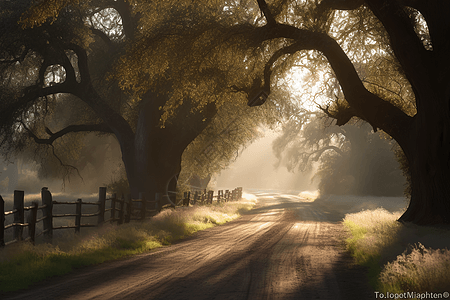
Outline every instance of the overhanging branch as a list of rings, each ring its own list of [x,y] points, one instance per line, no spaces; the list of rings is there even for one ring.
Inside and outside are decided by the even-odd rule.
[[[11,104],[5,107],[0,110],[0,118],[5,119],[9,119],[19,111],[41,97],[45,97],[51,95],[61,93],[73,93],[73,86],[69,85],[70,84],[63,82],[65,83],[55,84],[55,85],[43,88],[39,85],[34,85],[26,88],[22,96],[15,101]]]
[[[46,133],[50,135],[50,137],[44,139],[37,137],[35,133],[33,133],[22,121],[22,124],[25,129],[34,140],[37,144],[46,144],[51,145],[57,139],[69,133],[74,132],[91,132],[95,131],[99,132],[112,133],[111,129],[104,123],[94,124],[70,125],[59,131],[53,134],[46,126]]]
[[[316,50],[322,52],[328,60],[341,86],[346,100],[352,109],[354,114],[368,122],[375,128],[381,128],[395,139],[401,144],[406,141],[407,135],[405,130],[409,129],[413,119],[392,104],[371,93],[365,88],[358,75],[352,63],[345,53],[336,41],[326,34],[297,28],[289,25],[279,24],[272,27],[266,26],[254,30],[263,32],[258,32],[258,36],[262,37],[263,41],[271,39],[282,38],[293,39],[294,43],[274,53],[273,56],[266,65],[265,70],[265,78],[269,78],[272,71],[272,66],[277,59],[285,54],[290,54],[304,50]],[[345,122],[344,117],[341,122]]]

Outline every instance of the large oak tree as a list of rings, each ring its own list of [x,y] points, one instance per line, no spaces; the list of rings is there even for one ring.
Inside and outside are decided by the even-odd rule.
[[[381,129],[397,141],[407,158],[411,179],[411,195],[410,204],[400,220],[419,224],[450,223],[450,115],[450,90],[449,86],[450,74],[450,24],[448,20],[450,1],[382,0],[358,0],[286,1],[269,2],[258,0],[258,4],[266,19],[265,24],[253,30],[254,34],[265,41],[283,39],[286,44],[273,54],[266,66],[264,87],[270,89],[270,76],[276,62],[303,51],[315,50],[325,57],[334,72],[345,99],[345,105],[322,105],[322,109],[340,125],[345,125],[353,116],[370,123],[374,130]],[[363,63],[366,68],[378,69],[378,77],[389,78],[389,74],[397,73],[391,79],[373,83],[366,79],[363,72],[356,72]],[[401,96],[405,88],[411,90],[410,95],[405,98]],[[413,104],[413,109],[408,108],[408,103]]]
[[[47,146],[58,159],[58,143],[66,137],[77,133],[94,132],[114,135],[119,143],[132,196],[137,198],[140,191],[152,198],[157,192],[167,196],[168,189],[174,190],[180,170],[183,150],[207,127],[224,103],[233,102],[236,116],[245,111],[246,97],[241,93],[252,79],[253,69],[248,62],[248,75],[239,74],[233,64],[198,66],[199,57],[204,58],[207,52],[216,53],[208,35],[204,16],[215,10],[216,29],[233,24],[238,14],[227,15],[218,3],[203,7],[180,2],[178,10],[159,2],[98,0],[86,2],[49,0],[39,1],[1,1],[1,16],[0,58],[1,74],[0,131],[3,153],[7,154],[29,147],[32,142]],[[253,113],[254,117],[274,120],[278,118]],[[237,75],[245,83],[232,87]],[[255,127],[261,121],[251,122],[250,127]],[[239,60],[242,71],[247,68]],[[215,98],[217,103],[206,101]]]
[[[163,129],[159,124],[162,112],[159,108],[164,105],[171,90],[170,79],[160,84],[161,93],[149,90],[136,101],[120,90],[114,80],[106,77],[128,41],[132,41],[138,30],[139,15],[132,13],[132,5],[123,1],[100,1],[86,5],[53,7],[44,2],[22,1],[2,1],[2,47],[1,51],[2,83],[1,108],[3,148],[6,154],[12,150],[28,147],[30,139],[39,144],[47,145],[55,149],[56,140],[76,132],[101,132],[114,134],[119,142],[132,196],[136,198],[141,191],[152,197],[157,191],[166,195],[169,181],[180,172],[181,155],[186,147],[207,125],[217,111],[213,105],[209,105],[203,112],[192,113],[190,99],[186,96],[185,103],[176,110],[180,119],[176,122],[167,122]],[[57,105],[61,101],[70,111],[70,117],[55,125],[52,119],[61,119],[64,115],[58,114]],[[73,103],[81,100],[83,109],[75,110]],[[53,8],[57,16],[49,20],[46,12],[54,13]],[[69,119],[75,122],[63,122]]]

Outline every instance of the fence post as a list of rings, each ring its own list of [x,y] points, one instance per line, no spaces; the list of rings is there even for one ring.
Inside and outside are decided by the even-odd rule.
[[[225,190],[225,202],[229,202],[229,197],[230,195],[229,190]]]
[[[198,199],[198,191],[195,191],[194,196],[193,206],[194,204],[195,206]]]
[[[75,224],[76,228],[75,229],[75,233],[80,233],[81,225],[82,207],[82,199],[77,199],[76,206],[76,211]]]
[[[50,192],[47,187],[43,187],[41,190],[41,194],[42,204],[46,206],[43,210],[43,214],[45,219],[43,220],[44,230],[44,234],[48,243],[52,243],[53,229],[53,222],[52,209],[53,205],[52,196]]]
[[[28,218],[29,228],[28,226],[30,240],[33,245],[35,244],[35,240],[36,224],[37,217],[38,203],[35,201],[33,201],[32,204],[32,208]]]
[[[0,196],[0,247],[4,247],[5,246],[4,237],[4,225],[5,221],[4,208],[4,201],[1,195]]]
[[[190,192],[184,192],[183,205],[184,206],[189,206],[190,198]]]
[[[25,223],[24,222],[24,191],[14,190],[14,199],[13,210],[17,210],[14,213],[14,223],[21,224]],[[23,227],[21,226],[14,226],[14,232],[13,230],[14,239],[21,241],[23,238]]]
[[[98,226],[101,227],[104,221],[105,208],[106,194],[106,187],[99,187],[99,209],[98,222]]]
[[[139,195],[139,197],[141,201],[141,220],[144,220],[146,216],[146,202],[145,198],[144,193],[140,192]]]
[[[155,210],[159,212],[161,211],[161,205],[162,193],[156,193],[155,196]]]
[[[123,224],[124,218],[124,211],[125,207],[124,202],[125,202],[124,195],[122,192],[122,196],[119,202],[120,204],[120,209],[118,215],[118,225]]]
[[[129,194],[127,195],[126,206],[126,210],[125,223],[129,223],[131,219],[132,207],[132,203],[131,194]]]
[[[204,189],[201,194],[201,204],[203,205],[205,200],[206,194],[206,189]]]
[[[116,221],[115,217],[116,207],[116,193],[114,193],[112,194],[111,203],[111,222],[112,222]]]
[[[213,196],[214,191],[208,191],[208,200],[209,204],[212,204],[213,203],[213,199],[214,195]]]

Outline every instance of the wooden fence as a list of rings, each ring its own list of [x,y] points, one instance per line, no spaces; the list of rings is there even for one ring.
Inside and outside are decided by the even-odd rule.
[[[242,198],[242,187],[239,187],[231,191],[229,190],[222,191],[224,190],[219,190],[217,195],[214,196],[214,191],[208,191],[205,189],[202,191],[188,192],[184,192],[183,200],[178,203],[187,206],[190,204],[196,205],[197,203],[204,204],[212,204],[214,200],[218,202],[223,202],[234,201],[238,200]]]
[[[160,202],[162,195],[157,193],[154,200],[148,201],[141,192],[138,199],[132,199],[130,194],[125,200],[123,195],[119,200],[115,193],[109,198],[106,197],[106,187],[99,187],[99,198],[98,202],[84,202],[81,198],[73,202],[68,202],[54,201],[48,188],[43,187],[41,191],[41,206],[37,201],[33,201],[31,206],[24,207],[24,191],[14,190],[14,202],[12,211],[5,211],[5,202],[0,195],[0,247],[5,246],[21,241],[29,241],[34,244],[37,237],[43,235],[46,242],[52,242],[53,231],[61,229],[75,229],[75,233],[80,233],[81,227],[97,227],[106,222],[117,222],[118,224],[127,223],[131,220],[143,220],[154,215],[161,210]],[[240,187],[231,191],[226,190],[224,194],[223,190],[218,191],[218,195],[214,196],[212,191],[193,192],[193,197],[191,200],[191,192],[186,192],[180,203],[186,206],[190,204],[208,204],[214,201],[223,202],[239,200],[242,196],[242,188]],[[54,205],[71,205],[75,206],[75,213],[56,214],[52,212]],[[53,219],[63,217],[74,217],[75,221],[74,225],[54,226]],[[97,206],[98,210],[94,213],[82,213],[82,206]],[[81,218],[87,218],[92,217],[97,218],[96,224],[81,224]],[[10,228],[13,229],[13,240],[5,242],[5,230]],[[7,215],[13,215],[13,222],[9,224],[5,225],[5,220]],[[36,226],[39,222],[43,223],[43,230],[36,234]],[[28,226],[28,237],[23,238],[23,229]],[[110,218],[105,221],[105,213],[110,211]],[[26,223],[25,221],[25,211],[29,211]],[[110,201],[110,207],[106,209],[106,201]],[[42,217],[38,218],[38,211],[42,211]]]

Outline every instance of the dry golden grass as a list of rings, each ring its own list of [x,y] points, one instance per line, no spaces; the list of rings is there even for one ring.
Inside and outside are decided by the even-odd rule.
[[[379,208],[374,210],[368,210],[357,213],[345,215],[344,224],[349,232],[349,237],[346,241],[348,248],[354,256],[358,263],[369,266],[373,284],[375,289],[381,292],[399,293],[404,292],[442,292],[450,290],[450,251],[446,248],[450,243],[450,236],[448,230],[429,227],[422,227],[410,224],[403,224],[395,221],[401,216],[401,212],[391,213],[383,209]]]

